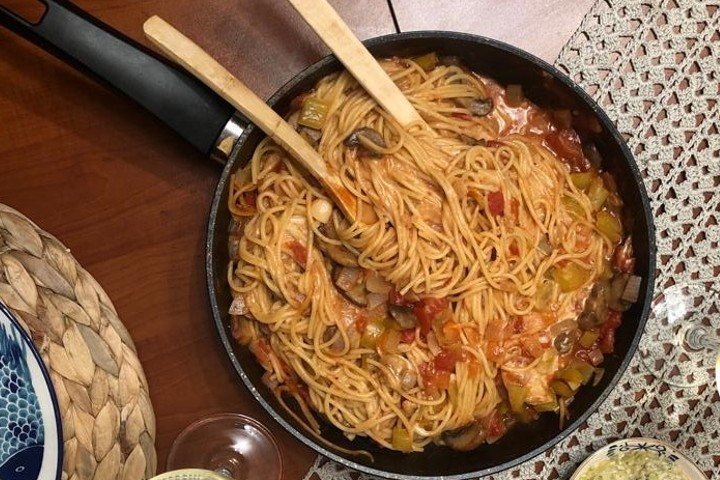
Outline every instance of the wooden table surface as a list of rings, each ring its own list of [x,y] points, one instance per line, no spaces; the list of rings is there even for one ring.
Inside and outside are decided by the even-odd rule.
[[[17,209],[62,240],[108,292],[135,341],[148,379],[157,419],[158,470],[162,472],[172,439],[190,422],[216,412],[239,412],[251,415],[272,429],[281,444],[287,479],[302,479],[316,455],[282,430],[265,414],[239,382],[218,340],[212,322],[204,280],[203,241],[212,194],[220,168],[192,150],[174,134],[130,102],[110,92],[6,30],[0,28],[0,201]],[[83,9],[142,43],[141,25],[149,15],[159,14],[194,39],[265,98],[304,67],[326,54],[326,49],[284,0],[205,0],[76,0]],[[366,38],[401,30],[434,29],[457,30],[490,36],[513,43],[551,62],[592,4],[592,0],[506,0],[459,0],[455,2],[403,0],[382,0],[336,0],[332,2],[359,37]],[[31,0],[0,0],[0,4],[20,10]]]

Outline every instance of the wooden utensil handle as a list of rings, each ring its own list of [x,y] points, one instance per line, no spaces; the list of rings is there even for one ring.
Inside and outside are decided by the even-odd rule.
[[[164,122],[204,154],[211,153],[222,130],[234,114],[234,109],[204,85],[146,48],[85,12],[68,0],[43,0],[46,10],[41,19],[36,23],[31,23],[14,13],[0,2],[0,25],[8,28],[66,62],[126,95]]]
[[[356,200],[334,175],[329,172],[323,159],[290,125],[245,85],[196,44],[158,16],[153,16],[144,23],[144,31],[148,39],[164,53],[167,57],[181,65],[241,112],[285,150],[327,188],[341,210],[353,221],[356,214]]]
[[[405,128],[413,124],[425,125],[424,121],[409,101],[366,48],[357,38],[329,3],[325,0],[288,0],[291,4],[358,81],[373,98]]]

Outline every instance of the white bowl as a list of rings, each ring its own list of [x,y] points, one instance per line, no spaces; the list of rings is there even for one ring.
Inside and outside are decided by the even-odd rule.
[[[657,440],[639,437],[616,441],[595,452],[586,459],[578,468],[573,475],[570,480],[577,480],[591,468],[621,452],[644,450],[656,453],[664,457],[679,467],[682,472],[687,476],[689,480],[708,480],[696,465],[683,454],[672,446],[663,442]]]

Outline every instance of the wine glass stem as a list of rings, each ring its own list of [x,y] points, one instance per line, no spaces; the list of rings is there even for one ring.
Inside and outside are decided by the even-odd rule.
[[[685,341],[688,347],[693,350],[702,350],[706,349],[713,350],[720,349],[720,339],[708,332],[706,328],[702,326],[694,326],[687,330],[685,337]]]

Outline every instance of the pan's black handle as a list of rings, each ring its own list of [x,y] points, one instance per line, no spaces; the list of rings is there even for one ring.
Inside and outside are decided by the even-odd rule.
[[[67,0],[41,0],[47,7],[46,12],[37,24],[30,23],[0,5],[0,23],[72,65],[81,69],[124,93],[163,121],[204,154],[212,154],[220,137],[227,134],[228,122],[233,119],[234,110],[229,104],[200,82],[141,45],[94,18]]]

